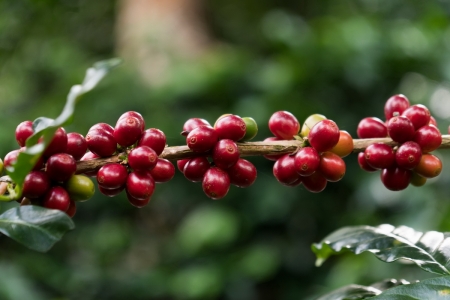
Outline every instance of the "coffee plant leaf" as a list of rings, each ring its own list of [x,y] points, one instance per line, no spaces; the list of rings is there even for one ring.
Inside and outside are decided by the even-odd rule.
[[[0,232],[29,248],[41,252],[46,252],[69,230],[74,229],[74,224],[70,217],[65,213],[59,210],[48,209],[33,205],[11,208],[0,215]]]
[[[450,233],[443,233],[435,231],[421,232],[406,226],[395,227],[391,225],[385,224],[377,227],[367,226],[362,226],[344,227],[332,233],[326,237],[319,243],[312,245],[312,251],[317,255],[316,265],[321,266],[330,255],[346,252],[351,252],[358,254],[365,252],[369,252],[375,255],[379,259],[385,262],[392,262],[400,260],[412,262],[424,270],[433,273],[444,275],[450,274]]]

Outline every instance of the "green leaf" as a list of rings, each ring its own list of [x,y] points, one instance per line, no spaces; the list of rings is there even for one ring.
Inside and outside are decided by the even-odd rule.
[[[345,286],[329,293],[317,299],[318,300],[348,300],[352,299],[353,300],[366,299],[380,294],[381,292],[380,290],[369,286],[364,286],[354,284]]]
[[[20,153],[15,164],[7,168],[7,173],[15,184],[15,188],[14,192],[7,195],[0,196],[0,201],[7,201],[16,200],[20,198],[22,186],[26,175],[30,172],[39,159],[41,155],[52,139],[56,131],[59,127],[67,125],[71,123],[76,104],[80,99],[82,95],[92,90],[109,71],[121,63],[121,59],[112,59],[97,63],[86,71],[86,75],[81,85],[74,85],[69,92],[64,109],[56,119],[52,119],[44,117],[37,118],[33,123],[34,133],[26,142],[26,150]],[[38,141],[43,138],[41,142]]]
[[[10,209],[0,215],[0,232],[33,250],[44,252],[50,249],[55,243],[61,239],[65,232],[75,228],[74,224],[70,217],[65,213],[59,210],[52,210],[37,206],[29,205]]]
[[[429,272],[444,275],[450,274],[450,233],[443,233],[432,231],[423,233],[406,226],[394,227],[395,226],[385,224],[377,227],[365,226],[345,227],[338,230],[328,236],[318,244],[312,244],[312,250],[317,255],[316,265],[320,266],[330,255],[348,251],[358,254],[362,253],[366,251],[372,253],[379,259],[386,262],[392,262],[401,259],[412,261],[421,268]]]
[[[370,300],[394,300],[398,299],[405,300],[421,300],[428,299],[439,300],[450,299],[450,276],[443,276],[441,277],[433,278],[424,280],[420,282],[407,285],[399,286],[389,289],[381,293],[380,295],[370,298]]]
[[[372,298],[374,296],[379,295],[385,290],[400,285],[409,284],[409,281],[401,280],[390,279],[368,286],[364,286],[353,284],[340,288],[329,293],[317,299],[318,300],[356,300]]]

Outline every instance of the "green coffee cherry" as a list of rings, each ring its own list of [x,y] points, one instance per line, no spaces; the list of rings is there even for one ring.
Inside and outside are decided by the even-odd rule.
[[[243,119],[246,125],[246,131],[245,136],[240,140],[243,141],[248,141],[252,139],[257,135],[258,131],[257,123],[256,122],[253,118],[249,117],[245,117],[241,119]]]
[[[327,119],[324,115],[318,114],[313,114],[308,117],[303,124],[303,125],[299,134],[303,137],[307,137],[312,127],[319,122],[323,120]]]
[[[87,200],[93,196],[95,192],[95,188],[94,184],[90,178],[86,176],[82,175],[74,175],[65,183],[65,188],[69,194],[71,200],[82,202]]]
[[[4,165],[2,160],[0,157],[0,176],[2,174]]]

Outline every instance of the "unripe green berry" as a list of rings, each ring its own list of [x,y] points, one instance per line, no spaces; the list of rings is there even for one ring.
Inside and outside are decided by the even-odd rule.
[[[256,122],[253,118],[249,117],[244,117],[242,118],[246,125],[246,131],[245,136],[240,140],[243,141],[247,141],[251,140],[257,135],[258,131],[257,123]]]
[[[65,188],[69,194],[71,200],[82,202],[87,200],[93,196],[95,192],[95,188],[94,184],[90,178],[86,176],[82,175],[73,175],[65,184]]]

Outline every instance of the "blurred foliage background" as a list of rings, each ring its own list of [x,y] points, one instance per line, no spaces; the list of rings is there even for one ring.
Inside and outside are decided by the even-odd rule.
[[[61,110],[70,87],[82,80],[85,70],[96,61],[117,56],[125,56],[125,63],[110,75],[79,104],[73,124],[65,130],[86,134],[89,127],[98,122],[114,124],[123,111],[134,110],[143,113],[148,127],[158,127],[166,133],[169,145],[181,145],[185,142],[179,133],[185,120],[191,117],[205,118],[212,122],[223,113],[254,117],[261,128],[256,140],[270,136],[266,122],[274,111],[289,110],[302,122],[309,114],[322,113],[355,136],[359,120],[367,116],[383,117],[383,104],[392,94],[403,93],[413,102],[428,105],[438,121],[441,132],[446,133],[450,118],[450,3],[446,1],[416,1],[362,0],[348,1],[276,0],[159,1],[17,0],[0,2],[0,106],[1,112],[0,157],[17,147],[13,132],[19,122],[43,116],[56,117]],[[333,289],[351,283],[368,284],[388,278],[423,279],[431,276],[408,264],[385,264],[368,255],[347,255],[331,259],[320,268],[315,267],[310,245],[342,226],[391,224],[410,226],[418,230],[450,231],[450,191],[449,154],[441,151],[445,172],[422,188],[410,187],[401,192],[390,192],[381,185],[378,175],[360,171],[354,154],[346,158],[347,174],[341,182],[331,184],[320,194],[309,193],[303,187],[289,188],[278,184],[271,173],[272,163],[260,157],[249,158],[258,168],[258,181],[248,189],[231,188],[227,198],[213,202],[203,194],[200,185],[188,182],[179,172],[170,183],[158,186],[150,204],[140,210],[129,205],[124,195],[110,199],[100,194],[80,205],[74,219],[77,227],[45,255],[30,251],[4,236],[0,237],[0,299],[251,299],[312,299]],[[1,204],[2,211],[16,204]]]

